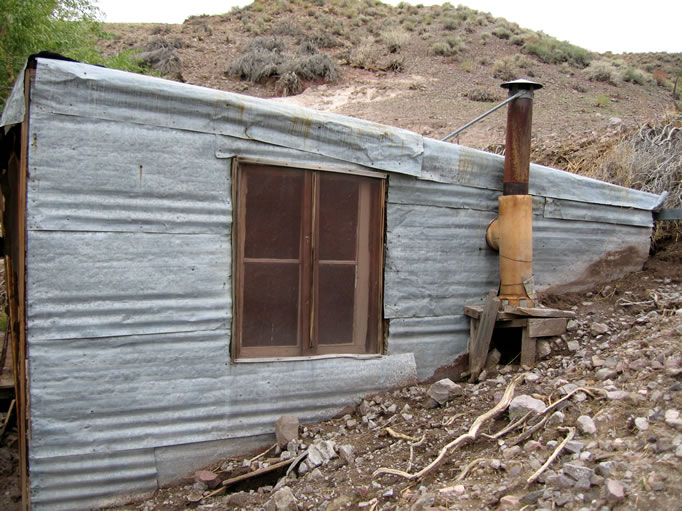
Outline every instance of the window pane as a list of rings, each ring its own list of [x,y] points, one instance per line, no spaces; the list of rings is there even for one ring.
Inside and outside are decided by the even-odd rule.
[[[245,258],[255,258],[298,259],[300,248],[301,213],[302,209],[305,173],[301,171],[282,169],[250,168],[243,174],[247,180],[245,227],[246,232],[245,243]]]
[[[246,347],[267,346],[297,346],[298,332],[299,275],[299,264],[245,263],[244,269],[243,307],[242,322],[242,345]]]
[[[355,298],[355,265],[330,265],[320,264],[317,296],[318,312],[317,310],[318,343],[323,344],[351,343],[353,339],[353,322]]]
[[[338,260],[355,261],[356,255],[357,218],[358,208],[358,180],[358,176],[345,176],[340,174],[326,173],[319,173],[319,259],[324,260]]]

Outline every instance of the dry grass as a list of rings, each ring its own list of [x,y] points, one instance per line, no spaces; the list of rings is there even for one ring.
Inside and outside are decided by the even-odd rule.
[[[592,168],[584,172],[585,175],[627,187],[657,194],[668,192],[668,196],[664,204],[665,208],[682,208],[682,114],[678,114],[654,122],[645,124],[638,130],[624,137],[600,158],[595,163]],[[682,224],[678,222],[664,222],[657,226],[654,241],[671,236],[678,237],[682,231]]]

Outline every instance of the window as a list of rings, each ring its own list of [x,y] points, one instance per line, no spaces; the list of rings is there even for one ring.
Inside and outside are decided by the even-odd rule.
[[[236,260],[235,283],[235,326],[233,347],[235,358],[267,357],[359,353],[376,353],[379,349],[381,274],[383,243],[383,208],[384,180],[378,178],[239,162],[235,174],[235,252]]]

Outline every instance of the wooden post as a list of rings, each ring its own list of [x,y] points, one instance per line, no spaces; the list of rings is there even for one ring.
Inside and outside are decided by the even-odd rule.
[[[470,381],[476,381],[485,363],[496,320],[500,302],[494,290],[487,295],[476,331],[475,338],[470,337],[469,363]],[[473,335],[474,328],[470,331]]]

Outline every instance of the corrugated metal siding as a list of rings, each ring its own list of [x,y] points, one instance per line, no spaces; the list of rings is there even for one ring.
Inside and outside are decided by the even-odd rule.
[[[397,171],[411,175],[420,175],[423,151],[422,137],[411,132],[370,122],[295,106],[128,73],[69,62],[39,59],[36,85],[31,101],[39,108],[47,112],[133,123],[143,123],[152,126],[226,135],[237,138],[250,139],[352,162],[378,169]]]
[[[463,305],[479,302],[497,283],[497,255],[485,247],[484,231],[496,214],[502,168],[501,158],[365,122],[161,80],[64,62],[40,61],[31,106],[30,180],[28,194],[28,328],[31,411],[31,482],[35,509],[85,508],[108,504],[118,495],[153,491],[163,472],[168,479],[173,447],[271,433],[274,421],[283,413],[295,413],[303,420],[319,420],[361,396],[431,374],[465,350],[469,325],[461,313]],[[387,356],[366,360],[343,358],[231,365],[229,347],[232,316],[230,158],[237,156],[353,170],[390,170],[387,221],[384,313],[390,320]],[[570,282],[606,254],[630,247],[648,247],[650,213],[625,208],[651,209],[659,198],[536,166],[531,170],[534,196],[536,278],[540,286]],[[152,458],[163,449],[166,463]]]

